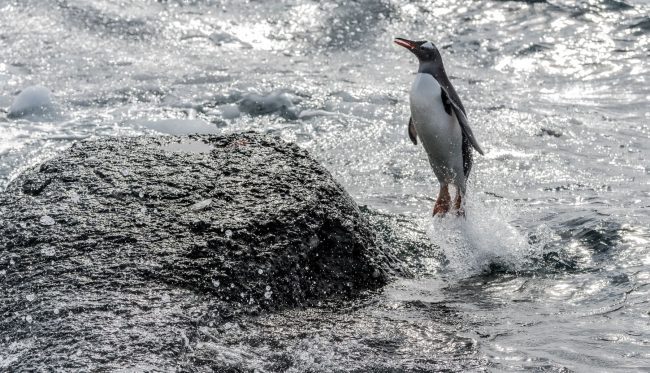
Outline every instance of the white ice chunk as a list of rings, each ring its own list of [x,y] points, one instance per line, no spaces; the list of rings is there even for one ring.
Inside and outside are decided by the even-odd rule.
[[[196,133],[201,134],[213,134],[218,133],[218,128],[214,125],[208,123],[202,120],[196,119],[164,119],[162,120],[138,122],[145,127],[162,133],[173,135],[177,135],[192,134]]]
[[[53,112],[54,110],[50,91],[45,87],[38,85],[30,86],[22,90],[19,95],[15,98],[8,111],[8,117],[17,118],[31,115],[34,116],[42,116]]]

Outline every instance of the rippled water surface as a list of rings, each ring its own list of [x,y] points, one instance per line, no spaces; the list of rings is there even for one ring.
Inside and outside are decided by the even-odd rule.
[[[191,348],[193,361],[209,360],[226,369],[268,371],[414,371],[457,370],[650,371],[650,83],[650,4],[643,0],[439,1],[358,0],[354,2],[278,1],[51,1],[0,1],[0,120],[0,188],[25,169],[65,149],[76,140],[91,137],[164,133],[257,131],[274,134],[307,148],[361,204],[389,248],[394,249],[415,274],[336,311],[329,308],[294,310],[245,319],[197,332],[200,336]],[[407,135],[408,93],[417,63],[412,55],[391,43],[395,35],[436,42],[486,155],[475,157],[466,220],[429,217],[438,188],[421,147],[412,146]],[[36,84],[50,89],[54,103],[51,115],[12,118],[6,114],[19,91]],[[26,342],[7,339],[0,341],[0,371],[24,354]],[[171,369],[153,355],[135,370]]]

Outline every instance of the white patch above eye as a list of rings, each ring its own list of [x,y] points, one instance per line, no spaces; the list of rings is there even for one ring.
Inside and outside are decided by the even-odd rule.
[[[422,45],[421,48],[428,49],[434,49],[434,48],[433,44],[429,41],[428,41]]]

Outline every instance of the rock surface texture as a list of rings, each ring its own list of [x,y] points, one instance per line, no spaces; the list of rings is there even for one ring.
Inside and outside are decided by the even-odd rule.
[[[49,368],[76,369],[166,369],[204,365],[218,368],[218,363],[192,361],[192,347],[218,337],[204,329],[223,324],[234,317],[346,298],[384,285],[397,267],[396,261],[377,246],[373,233],[353,200],[306,151],[275,138],[251,133],[223,136],[201,135],[185,137],[114,138],[79,142],[63,154],[19,176],[0,196],[0,350],[6,351],[0,362],[0,369],[28,370]]]

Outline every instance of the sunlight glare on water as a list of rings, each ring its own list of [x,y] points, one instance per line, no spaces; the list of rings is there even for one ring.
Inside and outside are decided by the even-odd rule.
[[[0,3],[0,190],[21,172],[63,152],[78,140],[120,136],[257,131],[297,143],[315,157],[351,195],[373,224],[384,250],[393,252],[412,274],[345,304],[284,310],[232,320],[224,324],[173,329],[177,351],[156,351],[162,343],[149,331],[180,312],[171,298],[153,299],[131,311],[111,309],[97,311],[116,324],[115,330],[96,331],[110,340],[116,331],[138,335],[142,348],[98,346],[97,360],[43,353],[36,326],[54,324],[67,314],[65,300],[53,304],[47,318],[20,315],[20,333],[0,335],[0,370],[48,370],[74,363],[83,371],[109,366],[115,370],[173,370],[181,360],[197,371],[393,371],[648,371],[650,367],[648,308],[650,273],[650,176],[649,159],[650,4],[644,0],[533,1],[361,0],[352,2],[256,1],[23,0]],[[421,145],[415,146],[408,139],[409,92],[418,64],[412,54],[392,43],[394,37],[429,40],[439,47],[449,77],[467,109],[470,125],[487,155],[475,155],[465,217],[429,217],[439,187]],[[8,111],[20,92],[33,85],[48,88],[61,117],[8,117]],[[0,265],[15,266],[25,262],[0,248]],[[50,244],[36,252],[54,261],[62,252]],[[200,320],[212,311],[193,308],[185,319]],[[70,330],[70,338],[89,349],[93,342]],[[200,297],[188,289],[176,288],[173,297]],[[105,289],[104,299],[127,288]],[[72,203],[84,203],[86,196],[71,196]],[[136,206],[145,215],[152,212],[144,206]],[[9,272],[0,266],[0,281]],[[168,150],[189,150],[184,144]],[[85,252],[82,261],[95,259]]]

